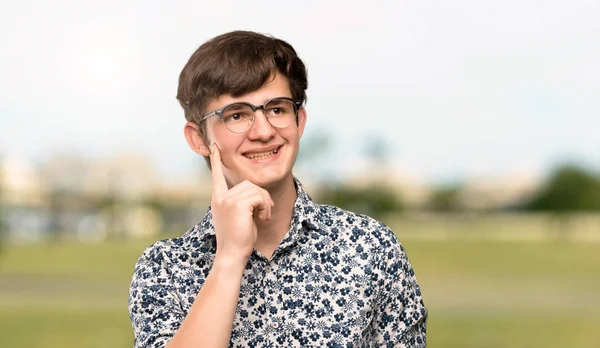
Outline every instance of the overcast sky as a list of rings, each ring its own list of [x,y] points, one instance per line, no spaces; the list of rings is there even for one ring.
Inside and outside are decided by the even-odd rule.
[[[73,152],[100,157],[124,150],[149,155],[160,170],[172,176],[198,165],[198,158],[187,146],[181,132],[185,117],[175,98],[178,75],[191,54],[203,41],[233,29],[247,29],[271,34],[292,43],[307,66],[309,74],[307,138],[318,130],[327,130],[335,140],[326,153],[327,169],[344,176],[364,164],[365,138],[375,136],[387,140],[386,151],[397,168],[427,180],[442,180],[475,174],[546,169],[561,160],[578,160],[600,167],[600,1],[480,1],[291,1],[40,1],[1,1],[0,23],[0,154],[39,161],[57,152]]]

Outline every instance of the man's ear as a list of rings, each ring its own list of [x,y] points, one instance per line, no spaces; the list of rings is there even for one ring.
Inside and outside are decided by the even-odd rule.
[[[205,157],[210,156],[210,151],[209,147],[206,143],[205,140],[201,134],[200,126],[195,123],[191,122],[187,122],[184,127],[184,135],[191,149],[195,152]]]
[[[303,105],[298,111],[298,136],[299,140],[301,138],[305,128],[307,117],[306,109]]]

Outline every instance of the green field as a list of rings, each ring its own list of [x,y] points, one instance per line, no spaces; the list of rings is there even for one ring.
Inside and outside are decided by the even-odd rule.
[[[600,347],[600,243],[589,244],[557,242],[439,241],[408,240],[403,241],[418,277],[430,315],[428,330],[428,347]],[[93,245],[66,244],[6,247],[0,256],[0,347],[68,348],[73,347],[132,347],[132,335],[127,312],[127,295],[130,277],[135,261],[148,242],[138,242],[127,244],[110,243]]]

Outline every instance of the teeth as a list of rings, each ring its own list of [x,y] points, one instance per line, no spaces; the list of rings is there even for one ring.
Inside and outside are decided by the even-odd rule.
[[[250,159],[261,159],[269,157],[277,153],[279,149],[275,149],[275,150],[268,152],[256,153],[246,154],[246,157]]]

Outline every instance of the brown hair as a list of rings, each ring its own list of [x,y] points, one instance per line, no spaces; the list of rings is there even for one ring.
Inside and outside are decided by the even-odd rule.
[[[291,95],[294,100],[306,101],[307,75],[305,66],[292,46],[283,40],[250,31],[232,31],[218,36],[204,43],[194,52],[181,72],[179,78],[177,98],[184,110],[186,120],[198,123],[201,115],[207,112],[206,107],[211,100],[225,94],[229,94],[236,97],[259,89],[271,78],[277,73],[283,74],[289,81]]]

